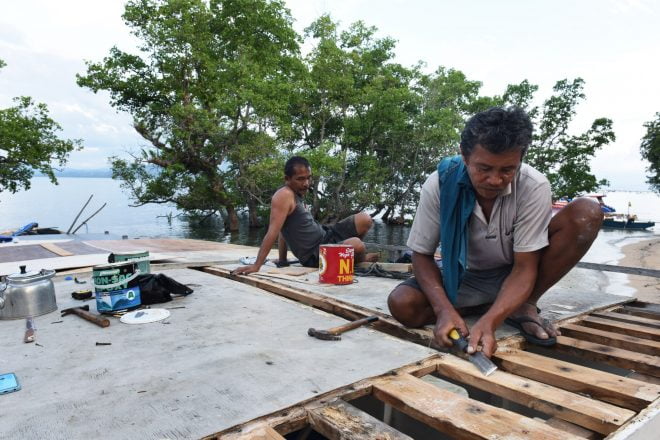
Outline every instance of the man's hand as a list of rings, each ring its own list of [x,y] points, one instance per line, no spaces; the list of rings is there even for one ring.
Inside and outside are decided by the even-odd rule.
[[[233,270],[231,273],[233,275],[247,275],[251,273],[258,272],[260,268],[260,266],[254,265],[249,265],[247,266],[243,266]]]
[[[482,351],[489,359],[497,349],[497,341],[495,337],[495,328],[490,320],[490,319],[482,317],[471,329],[468,343],[467,354],[475,353],[478,349],[478,345],[482,345]]]
[[[290,264],[287,259],[278,259],[280,260],[275,260],[274,263],[278,268],[282,267],[286,267],[290,266]]]
[[[453,345],[453,341],[448,337],[451,330],[455,329],[464,336],[468,335],[469,331],[465,323],[461,317],[454,308],[450,310],[446,310],[438,315],[434,330],[434,337],[437,342],[446,347],[450,347]]]

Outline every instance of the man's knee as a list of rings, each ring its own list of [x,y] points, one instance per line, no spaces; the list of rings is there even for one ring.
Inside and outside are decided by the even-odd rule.
[[[355,225],[358,235],[362,235],[367,232],[373,225],[373,220],[369,214],[363,211],[359,213],[355,214],[354,221],[355,221]]]
[[[391,315],[401,323],[408,327],[421,327],[426,324],[424,314],[421,310],[423,309],[425,304],[421,304],[427,300],[420,301],[422,293],[412,287],[399,285],[391,292],[388,298],[388,305]]]
[[[602,224],[603,218],[603,214],[599,204],[591,199],[585,198],[579,198],[574,200],[570,203],[555,216],[553,220],[558,228],[551,224],[551,230],[555,229],[568,229],[572,231],[577,245],[585,244],[589,244],[594,240],[598,233]]]

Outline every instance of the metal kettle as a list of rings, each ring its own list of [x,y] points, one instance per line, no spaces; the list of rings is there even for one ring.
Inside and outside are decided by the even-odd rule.
[[[6,276],[4,281],[0,286],[0,320],[20,319],[42,315],[57,310],[54,284],[51,279],[55,276],[55,270],[26,271],[26,266],[20,266],[20,272]]]

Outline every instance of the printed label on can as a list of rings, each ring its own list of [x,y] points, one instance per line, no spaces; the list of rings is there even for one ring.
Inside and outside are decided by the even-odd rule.
[[[354,267],[354,248],[349,245],[321,245],[319,251],[319,282],[333,284],[351,284],[353,281]]]

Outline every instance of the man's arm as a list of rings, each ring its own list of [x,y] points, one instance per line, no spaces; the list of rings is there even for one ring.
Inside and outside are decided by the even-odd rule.
[[[276,192],[271,202],[270,222],[267,232],[262,241],[255,263],[251,265],[240,267],[231,272],[234,274],[242,274],[246,275],[250,273],[257,272],[264,263],[274,244],[280,234],[281,229],[287,217],[290,213],[294,201],[292,191],[285,189],[281,189]]]
[[[484,354],[490,357],[495,352],[497,344],[494,333],[496,328],[512,313],[528,299],[536,281],[541,250],[532,252],[514,252],[514,261],[512,271],[504,281],[495,301],[488,311],[477,322],[471,329],[469,343],[468,352],[476,351],[477,344],[482,344]]]
[[[436,317],[436,322],[434,330],[434,336],[437,341],[445,346],[451,346],[452,342],[448,335],[451,330],[455,328],[463,335],[468,335],[468,329],[464,322],[448,298],[442,282],[441,272],[436,263],[433,255],[427,255],[413,251],[412,259],[413,265],[413,272]]]
[[[284,238],[280,231],[278,238],[278,248],[279,256],[278,267],[289,266],[287,258],[288,247]]]

